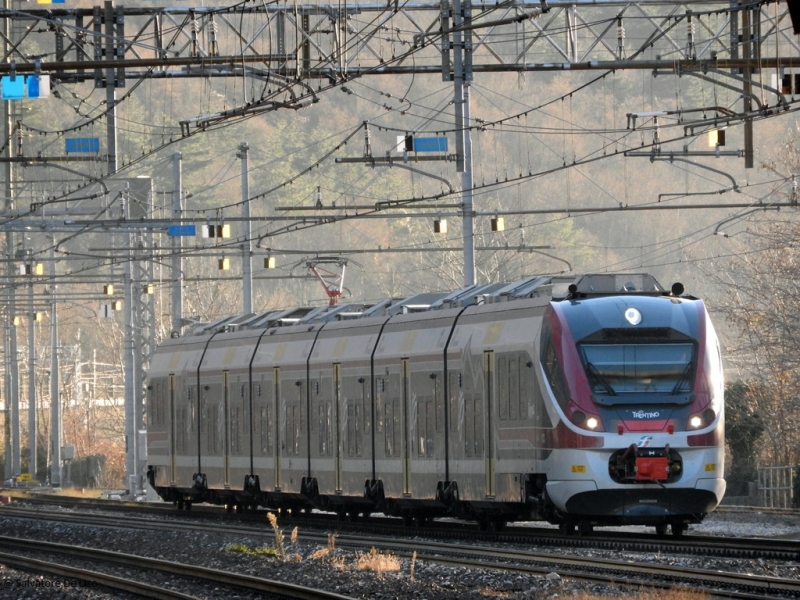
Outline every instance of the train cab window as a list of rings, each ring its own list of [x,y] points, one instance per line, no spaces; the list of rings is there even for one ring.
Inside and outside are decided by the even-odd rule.
[[[611,402],[608,397],[623,396],[636,393],[638,401],[642,394],[652,393],[658,395],[658,401],[663,402],[666,396],[686,398],[692,391],[692,376],[694,369],[694,345],[690,343],[653,344],[643,343],[611,344],[600,344],[592,343],[579,345],[581,357],[591,386],[599,401]]]
[[[549,384],[552,392],[556,400],[563,409],[569,401],[569,394],[552,335],[548,327],[543,333],[541,360]]]

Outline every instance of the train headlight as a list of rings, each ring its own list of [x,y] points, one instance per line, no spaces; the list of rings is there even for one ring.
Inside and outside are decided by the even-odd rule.
[[[579,410],[575,410],[571,415],[572,422],[586,429],[594,431],[598,429],[600,425],[600,419],[594,416],[588,416],[583,412]]]
[[[701,413],[691,415],[688,422],[688,429],[699,429],[712,423],[716,417],[716,413],[712,408],[707,408]]]

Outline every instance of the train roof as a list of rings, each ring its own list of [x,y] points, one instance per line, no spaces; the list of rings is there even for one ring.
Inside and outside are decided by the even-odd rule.
[[[208,323],[197,323],[189,327],[187,335],[200,335],[223,330],[260,329],[382,316],[388,316],[468,306],[478,304],[490,304],[536,297],[548,297],[553,301],[600,296],[627,294],[650,295],[682,295],[683,285],[674,284],[671,292],[664,289],[652,275],[644,273],[625,274],[587,274],[575,276],[559,275],[535,275],[509,283],[479,284],[448,292],[426,292],[407,297],[391,297],[372,303],[353,303],[330,306],[303,306],[269,310],[246,315],[224,317]]]

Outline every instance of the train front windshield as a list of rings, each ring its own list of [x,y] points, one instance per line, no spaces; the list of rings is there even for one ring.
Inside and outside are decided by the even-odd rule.
[[[680,343],[662,344],[633,343],[629,344],[581,344],[579,348],[588,379],[594,393],[601,397],[620,396],[617,401],[624,400],[625,395],[646,393],[673,396],[684,396],[691,393],[694,367],[694,357],[695,349],[692,343]]]

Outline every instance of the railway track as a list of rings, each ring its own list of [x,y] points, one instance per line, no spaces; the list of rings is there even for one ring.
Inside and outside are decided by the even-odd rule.
[[[334,530],[344,533],[381,536],[387,538],[401,538],[421,535],[439,541],[462,541],[542,547],[598,549],[609,551],[625,551],[658,554],[681,554],[719,558],[776,560],[800,562],[800,543],[794,540],[729,537],[698,535],[685,535],[679,538],[659,537],[652,533],[620,532],[613,529],[597,531],[587,536],[567,536],[553,529],[524,526],[509,526],[504,532],[485,532],[470,524],[439,521],[429,527],[405,527],[396,519],[375,517],[365,521],[341,522],[331,515],[315,514],[312,518],[281,515],[281,524],[300,528],[305,532]],[[196,506],[192,512],[178,512],[170,504],[121,503],[117,501],[105,501],[36,496],[28,500],[42,505],[69,506],[107,511],[159,515],[178,523],[209,522],[224,522],[226,530],[234,528],[244,534],[263,527],[265,523],[264,511],[234,515],[227,515],[222,508],[211,506]],[[149,518],[141,523],[141,527],[149,527],[154,522]],[[130,526],[137,526],[133,519]]]
[[[94,563],[99,566],[110,564],[124,565],[126,573],[133,569],[139,571],[150,580],[156,579],[165,574],[178,577],[177,584],[196,588],[199,581],[214,584],[214,597],[226,597],[230,591],[235,591],[238,598],[250,593],[255,598],[267,598],[277,600],[353,600],[346,596],[321,590],[310,589],[287,583],[213,569],[104,550],[25,539],[0,536],[0,563],[14,568],[94,583],[119,591],[125,591],[156,600],[198,600],[206,595],[192,595],[160,585],[156,586],[134,579],[129,576],[123,577],[98,570],[89,570],[69,564],[54,563],[51,558],[41,560],[19,553],[50,556],[56,555],[85,564]],[[175,578],[169,578],[169,585],[176,585]]]
[[[541,576],[556,572],[562,577],[588,582],[668,589],[682,588],[705,592],[712,598],[761,599],[768,598],[800,598],[800,581],[764,576],[732,573],[600,558],[586,558],[510,549],[501,545],[481,546],[406,539],[408,531],[404,537],[358,533],[339,533],[336,546],[360,553],[373,546],[401,557],[410,557],[416,553],[416,560],[433,562],[453,566],[479,567]],[[6,506],[0,514],[11,518],[47,520],[86,526],[135,528],[156,531],[208,532],[214,530],[250,538],[262,536],[267,541],[272,538],[272,532],[266,530],[263,515],[259,519],[261,528],[247,522],[234,525],[227,519],[215,523],[212,516],[199,520],[161,520],[127,517],[122,522],[118,516],[89,513],[76,513],[13,508]],[[667,543],[675,553],[679,551],[674,540],[659,540],[654,538],[625,543],[624,538],[597,537],[572,539],[561,536],[560,541],[578,541],[583,544],[605,549],[617,545],[624,545],[627,552],[639,551],[651,554],[665,550],[649,550],[661,543]],[[795,553],[789,560],[797,562],[798,544],[777,542],[773,540],[726,539],[712,541],[734,546],[738,557],[769,553],[765,545],[783,547],[772,551],[781,554]],[[709,551],[708,538],[688,539],[679,541],[691,553],[700,554]],[[303,529],[303,540],[324,543],[327,539],[327,531]],[[218,510],[215,519],[224,516]]]

